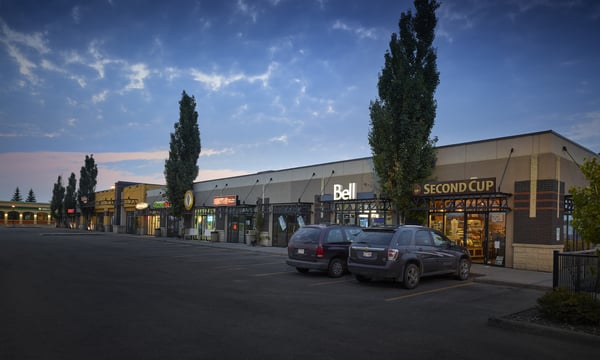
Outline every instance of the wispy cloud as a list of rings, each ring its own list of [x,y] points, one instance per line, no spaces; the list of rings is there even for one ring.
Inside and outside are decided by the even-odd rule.
[[[233,83],[240,82],[249,82],[247,83],[261,82],[263,86],[268,86],[269,79],[270,79],[279,64],[275,63],[270,63],[268,68],[264,73],[255,75],[248,75],[244,73],[239,73],[226,75],[215,73],[209,74],[196,69],[190,70],[190,73],[195,81],[202,83],[213,91],[217,91]]]
[[[144,80],[150,75],[150,71],[145,64],[139,63],[140,64],[135,64],[129,67],[130,74],[128,76],[130,83],[126,85],[124,90],[127,91],[135,89],[144,89]]]
[[[338,20],[333,24],[332,29],[346,31],[355,34],[358,38],[362,39],[366,38],[373,39],[377,39],[377,34],[375,29],[371,28],[367,28],[359,26],[351,26],[345,23],[340,20]]]

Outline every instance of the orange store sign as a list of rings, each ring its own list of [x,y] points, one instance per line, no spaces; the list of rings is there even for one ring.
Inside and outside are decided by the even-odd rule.
[[[230,195],[228,196],[217,196],[213,198],[213,205],[216,206],[236,206],[237,204],[237,196],[235,195]]]

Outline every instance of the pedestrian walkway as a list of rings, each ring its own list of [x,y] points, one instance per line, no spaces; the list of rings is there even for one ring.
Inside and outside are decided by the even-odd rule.
[[[499,285],[515,286],[543,290],[547,290],[552,289],[552,273],[546,272],[523,270],[479,264],[472,264],[471,271],[472,279],[477,282]],[[287,256],[287,248],[262,246],[251,246],[240,243],[212,242],[201,240],[184,240],[173,238],[155,238],[169,241],[191,243],[203,246],[233,249],[266,253],[276,255]]]

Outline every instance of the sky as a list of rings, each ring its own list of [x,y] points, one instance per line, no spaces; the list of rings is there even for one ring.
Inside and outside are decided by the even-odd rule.
[[[377,83],[392,33],[398,33],[400,13],[415,10],[412,0],[203,0],[190,1],[124,0],[0,0],[0,200],[11,200],[17,186],[24,198],[32,189],[38,202],[49,202],[59,175],[65,187],[72,172],[78,180],[86,155],[92,154],[98,167],[97,191],[109,189],[118,180],[164,185],[164,163],[168,156],[170,134],[179,118],[179,103],[183,91],[195,98],[201,141],[198,181],[372,156],[367,137],[370,127],[369,104],[378,98]],[[435,42],[440,83],[436,91],[437,114],[431,137],[437,137],[440,146],[548,130],[552,130],[595,152],[600,153],[600,2],[593,0],[445,0],[439,8]]]

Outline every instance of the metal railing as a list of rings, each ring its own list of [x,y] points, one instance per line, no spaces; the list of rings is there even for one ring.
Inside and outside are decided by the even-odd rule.
[[[564,252],[554,251],[553,256],[553,288],[565,288],[574,292],[588,292],[596,299],[600,299],[600,258],[597,254],[595,249],[590,251]]]

